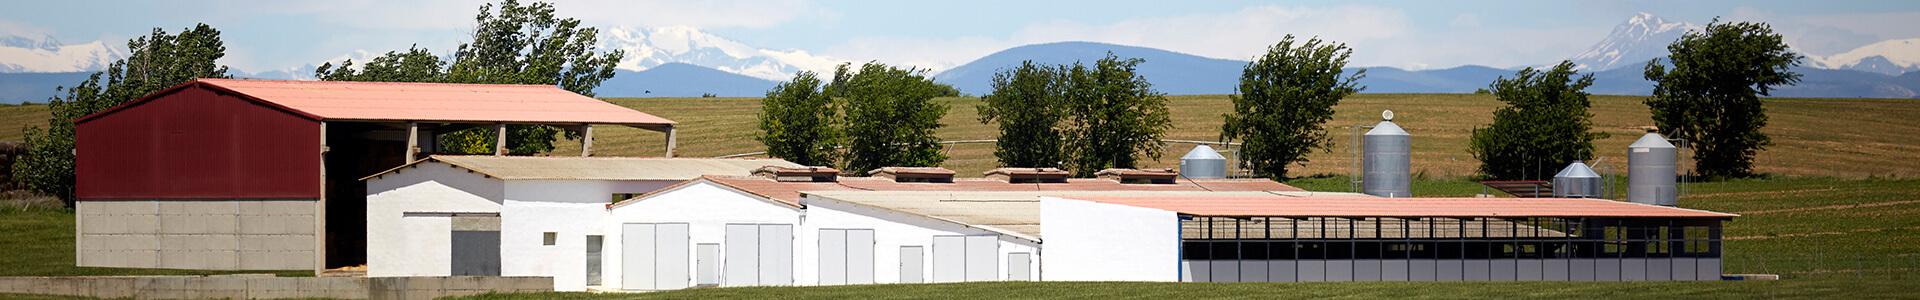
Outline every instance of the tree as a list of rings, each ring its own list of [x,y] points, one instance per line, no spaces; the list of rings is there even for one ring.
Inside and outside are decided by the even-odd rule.
[[[1594,83],[1592,74],[1578,74],[1572,61],[1565,61],[1544,72],[1529,67],[1517,72],[1512,78],[1500,77],[1488,87],[1493,95],[1508,105],[1495,111],[1493,123],[1489,127],[1473,129],[1469,150],[1481,163],[1479,170],[1482,174],[1497,179],[1538,179],[1572,161],[1590,159],[1594,152],[1593,140],[1605,138],[1606,134],[1590,132],[1592,114],[1587,111],[1590,105],[1585,89]],[[1531,178],[1527,178],[1529,173],[1536,174]]]
[[[1134,168],[1141,156],[1157,159],[1161,153],[1160,138],[1172,127],[1165,95],[1152,89],[1151,83],[1136,72],[1136,66],[1145,60],[1137,58],[1122,59],[1110,52],[1090,69],[1078,63],[1064,69],[1065,90],[1064,98],[1068,103],[1067,144],[1065,148],[1071,159],[1068,164],[1078,177],[1089,177],[1100,170],[1108,168]]]
[[[523,6],[516,0],[505,0],[497,6],[487,3],[480,8],[471,41],[460,45],[450,61],[443,63],[426,49],[412,48],[405,52],[390,52],[374,59],[359,71],[352,70],[351,60],[336,68],[329,63],[316,68],[316,77],[323,80],[521,84],[553,85],[586,96],[594,96],[593,89],[615,74],[615,66],[625,56],[623,51],[596,52],[598,30],[592,27],[582,27],[577,19],[556,17],[551,3],[537,2]],[[569,138],[578,138],[579,133],[547,125],[508,125],[508,150],[510,154],[524,155],[552,151],[554,139],[563,134]],[[482,127],[445,134],[436,144],[444,151],[475,154],[493,152],[496,135],[492,128]]]
[[[128,41],[129,57],[112,63],[104,72],[96,72],[74,87],[64,89],[66,96],[50,99],[49,108],[51,115],[45,128],[35,127],[26,129],[23,140],[28,152],[14,166],[13,173],[18,181],[34,191],[58,196],[72,206],[74,181],[74,120],[198,78],[227,78],[228,68],[215,62],[224,56],[225,49],[218,30],[206,24],[198,24],[175,35],[155,27],[149,35]]]
[[[1706,177],[1745,177],[1753,175],[1753,157],[1771,143],[1769,137],[1761,131],[1767,121],[1760,96],[1767,96],[1775,86],[1797,84],[1801,75],[1790,70],[1801,63],[1802,56],[1791,51],[1781,36],[1764,23],[1721,23],[1717,18],[1701,31],[1689,31],[1668,47],[1672,66],[1670,71],[1656,59],[1646,64],[1644,78],[1656,82],[1652,96],[1645,101],[1656,125],[1670,137],[1691,141],[1696,170]]]
[[[1326,42],[1314,37],[1297,46],[1293,36],[1289,35],[1268,49],[1267,53],[1246,65],[1235,95],[1229,96],[1235,108],[1231,114],[1225,114],[1221,137],[1223,141],[1242,140],[1240,152],[1244,164],[1257,175],[1278,180],[1286,178],[1291,164],[1308,162],[1306,155],[1330,141],[1323,125],[1334,115],[1334,107],[1344,98],[1365,89],[1355,82],[1365,76],[1365,69],[1343,76],[1351,50],[1341,43]]]
[[[882,167],[895,166],[918,167],[937,166],[946,159],[938,139],[934,134],[936,129],[942,126],[939,121],[948,110],[947,105],[933,100],[946,88],[924,76],[925,70],[897,68],[869,61],[856,74],[846,75],[842,72],[836,72],[835,83],[830,83],[827,94],[845,98],[845,133],[848,138],[845,166],[847,170],[859,174]]]
[[[834,166],[838,158],[838,147],[842,141],[836,123],[839,114],[834,100],[821,90],[821,83],[814,72],[802,72],[796,74],[792,80],[780,83],[770,90],[762,100],[762,111],[758,117],[762,135],[755,137],[765,145],[769,156],[781,158],[798,164],[810,166]]]
[[[982,124],[992,123],[997,125],[999,132],[994,153],[1002,167],[1061,167],[1068,157],[1062,149],[1065,136],[1059,125],[1064,120],[1066,109],[1061,69],[1023,61],[1019,67],[996,73],[991,80],[992,92],[983,97],[983,104],[978,106],[979,120]]]

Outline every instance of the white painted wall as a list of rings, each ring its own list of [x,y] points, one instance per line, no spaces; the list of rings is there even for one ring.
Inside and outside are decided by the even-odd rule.
[[[1042,253],[1044,280],[1053,281],[1158,281],[1167,282],[1179,280],[1179,221],[1176,213],[1164,210],[1052,197],[1041,197],[1041,229],[1047,250]]]
[[[367,215],[368,277],[420,276],[445,276],[450,274],[450,223],[446,217],[402,217],[408,212],[443,213],[499,213],[505,185],[502,180],[487,177],[437,162],[428,162],[415,167],[368,180]]]
[[[502,276],[549,276],[554,278],[555,291],[585,291],[585,239],[586,235],[604,235],[606,245],[617,239],[616,229],[604,228],[608,214],[606,207],[615,193],[645,193],[671,185],[674,181],[538,180],[510,180],[505,183],[504,202],[501,215]],[[556,245],[548,246],[543,244],[545,232],[557,232]]]
[[[603,260],[603,287],[610,289],[622,289],[624,253],[621,223],[689,223],[689,247],[704,243],[719,243],[725,252],[725,225],[730,224],[789,224],[799,231],[801,215],[800,209],[776,203],[707,182],[701,181],[658,193],[651,197],[614,208],[600,226],[607,230]],[[802,269],[797,264],[793,268],[796,281],[801,275]],[[688,274],[698,274],[689,262]],[[794,250],[798,253],[803,248],[796,244]],[[796,240],[801,233],[795,232]],[[801,261],[795,256],[794,262]]]
[[[946,235],[997,235],[999,243],[996,265],[998,266],[997,278],[1004,280],[1007,274],[1007,256],[1011,253],[1030,253],[1035,259],[1029,263],[1030,277],[1038,280],[1052,276],[1039,270],[1047,261],[1038,244],[1026,240],[998,234],[993,232],[915,215],[875,209],[823,198],[810,198],[805,200],[807,207],[804,223],[797,230],[795,252],[799,254],[796,261],[801,267],[795,269],[795,280],[802,285],[818,285],[819,229],[874,229],[874,283],[899,283],[899,250],[901,246],[922,246],[927,253],[922,262],[923,278],[933,278],[932,237]]]

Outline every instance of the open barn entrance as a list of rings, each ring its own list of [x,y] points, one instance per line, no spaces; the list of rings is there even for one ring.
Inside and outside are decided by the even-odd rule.
[[[350,266],[364,265],[366,261],[366,186],[359,179],[406,163],[405,158],[406,133],[404,128],[397,129],[389,125],[378,123],[328,122],[327,129],[325,160],[325,194],[326,199],[325,222],[325,267],[329,269]]]

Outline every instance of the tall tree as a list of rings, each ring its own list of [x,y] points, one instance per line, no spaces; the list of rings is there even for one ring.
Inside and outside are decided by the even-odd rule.
[[[50,117],[45,128],[33,127],[25,131],[24,143],[28,153],[13,166],[16,179],[32,190],[58,196],[72,206],[74,181],[74,119],[104,110],[170,87],[199,78],[227,78],[228,68],[215,62],[224,56],[225,49],[218,30],[206,24],[199,24],[176,34],[170,34],[159,28],[154,28],[150,35],[130,40],[127,45],[132,55],[113,63],[104,72],[95,72],[76,86],[64,89],[66,96],[49,100]]]
[[[942,125],[938,122],[948,109],[947,105],[935,100],[946,88],[924,76],[925,70],[908,68],[903,69],[869,61],[857,73],[849,76],[836,75],[836,82],[830,85],[828,94],[844,97],[846,122],[845,133],[848,139],[845,169],[860,174],[882,167],[895,166],[919,167],[937,166],[946,159],[934,133]]]
[[[1164,93],[1153,90],[1150,82],[1136,72],[1137,66],[1145,60],[1138,58],[1120,58],[1110,52],[1090,69],[1078,63],[1065,69],[1065,98],[1068,103],[1067,149],[1071,159],[1068,164],[1079,177],[1089,177],[1100,170],[1108,168],[1135,168],[1140,157],[1158,158],[1161,153],[1159,140],[1172,126]]]
[[[1776,33],[1765,23],[1723,23],[1716,19],[1700,31],[1689,31],[1669,46],[1672,69],[1668,70],[1656,60],[1646,64],[1644,77],[1657,83],[1651,97],[1644,102],[1651,109],[1654,123],[1669,136],[1688,140],[1694,149],[1695,170],[1708,177],[1744,177],[1753,175],[1753,157],[1771,142],[1761,130],[1768,123],[1760,96],[1767,96],[1775,86],[1796,84],[1802,75],[1789,70],[1800,64],[1802,56],[1791,51],[1781,35]]]
[[[1355,82],[1364,77],[1364,69],[1349,75],[1344,74],[1351,51],[1345,44],[1325,41],[1315,38],[1296,45],[1293,35],[1287,35],[1279,43],[1272,45],[1264,55],[1247,64],[1243,71],[1236,95],[1229,96],[1235,108],[1231,114],[1225,114],[1221,137],[1223,141],[1241,140],[1241,162],[1257,175],[1278,180],[1286,178],[1291,165],[1309,161],[1305,156],[1317,148],[1323,148],[1329,141],[1324,124],[1333,117],[1334,107],[1344,98],[1365,89]]]
[[[1529,67],[1517,72],[1512,78],[1500,77],[1489,86],[1491,93],[1508,105],[1495,111],[1493,123],[1489,127],[1473,129],[1469,150],[1481,163],[1479,170],[1482,174],[1497,179],[1543,179],[1548,172],[1555,171],[1572,161],[1590,159],[1594,151],[1593,140],[1604,138],[1606,134],[1591,132],[1588,94],[1583,90],[1594,83],[1592,74],[1578,74],[1572,61],[1565,61],[1544,72]]]
[[[486,4],[479,9],[471,41],[460,45],[449,62],[443,63],[428,50],[415,47],[405,52],[390,52],[373,60],[359,71],[352,70],[350,60],[338,68],[326,63],[316,69],[316,77],[323,80],[527,84],[553,85],[586,96],[594,96],[593,89],[615,74],[615,66],[625,56],[622,50],[597,52],[597,28],[581,26],[577,19],[556,17],[552,3],[539,2],[522,6],[517,0],[505,0],[498,5]],[[508,153],[522,155],[552,151],[554,140],[563,134],[569,138],[577,138],[579,133],[544,125],[508,125]],[[483,127],[446,134],[436,144],[444,151],[464,153],[492,153],[496,136],[492,129]]]
[[[1062,150],[1065,135],[1059,126],[1064,120],[1066,110],[1062,77],[1058,68],[1035,64],[1031,61],[1024,61],[1018,67],[996,73],[991,82],[992,92],[983,97],[983,104],[978,106],[979,120],[982,124],[994,123],[998,128],[999,132],[994,153],[1002,167],[1061,167],[1068,157]]]
[[[762,134],[755,138],[766,146],[768,155],[806,166],[834,166],[838,158],[838,147],[842,140],[837,127],[838,109],[832,97],[822,90],[822,83],[813,72],[804,71],[796,74],[792,80],[780,83],[770,90],[762,100],[762,111],[758,117]],[[845,73],[844,66],[836,74]]]

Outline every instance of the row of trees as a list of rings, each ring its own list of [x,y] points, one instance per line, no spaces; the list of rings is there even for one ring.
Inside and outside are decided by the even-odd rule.
[[[854,72],[848,64],[840,65],[825,83],[814,72],[800,72],[792,80],[778,84],[763,97],[758,126],[764,133],[756,138],[767,146],[769,156],[783,158],[802,165],[835,166],[858,173],[889,166],[937,166],[947,158],[935,133],[949,107],[934,98],[953,94],[953,87],[933,82],[922,69],[900,68],[869,61]]]
[[[995,124],[1000,132],[995,155],[1004,166],[1067,168],[1084,177],[1106,168],[1134,168],[1140,157],[1157,157],[1161,154],[1159,140],[1172,125],[1165,95],[1152,89],[1151,84],[1136,71],[1143,59],[1122,58],[1109,53],[1091,67],[1081,64],[1046,66],[1024,61],[1020,67],[996,73],[992,80],[993,93],[983,96],[979,120],[983,124]]]

